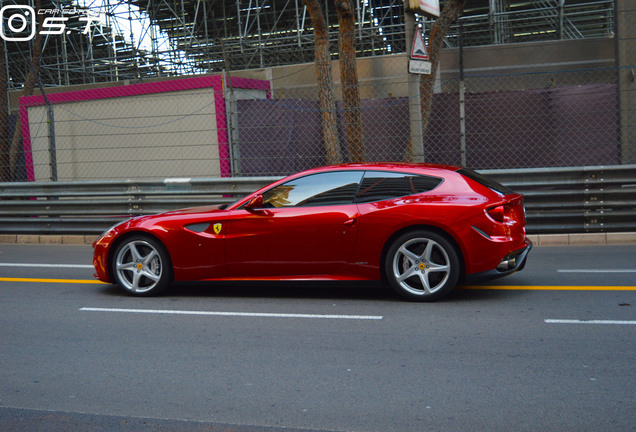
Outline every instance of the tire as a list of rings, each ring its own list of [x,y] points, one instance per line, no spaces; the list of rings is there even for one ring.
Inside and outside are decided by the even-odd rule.
[[[134,236],[126,239],[118,245],[112,256],[111,265],[114,281],[129,293],[136,296],[152,296],[161,293],[170,285],[172,271],[169,257],[164,246],[156,240],[146,236]]]
[[[458,255],[452,244],[444,236],[428,230],[409,231],[401,235],[392,242],[387,252],[384,264],[385,275],[392,289],[403,298],[413,301],[431,301],[439,299],[450,293],[457,284],[460,273],[460,264]]]

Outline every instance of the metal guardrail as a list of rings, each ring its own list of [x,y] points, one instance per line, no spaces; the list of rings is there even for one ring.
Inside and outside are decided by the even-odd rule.
[[[112,225],[131,216],[157,213],[179,208],[231,202],[277,179],[278,177],[174,179],[163,180],[35,183],[0,183],[0,234],[99,234]],[[636,165],[502,170],[481,171],[516,191],[524,194],[527,213],[528,234],[636,231]]]
[[[235,178],[176,178],[161,180],[124,180],[80,182],[38,182],[0,183],[0,234],[100,234],[115,223],[133,216],[158,213],[179,208],[227,203],[246,195],[273,181],[279,177],[237,177]]]
[[[524,194],[527,214],[528,232],[534,234],[603,232],[623,232],[636,231],[636,165],[620,165],[614,166],[572,167],[566,168],[542,168],[507,170],[487,170],[482,173],[491,176],[517,192]]]

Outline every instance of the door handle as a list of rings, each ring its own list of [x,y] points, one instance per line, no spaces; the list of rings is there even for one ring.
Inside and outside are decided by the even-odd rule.
[[[357,222],[357,218],[352,218],[343,223],[345,226],[350,227],[354,226]]]

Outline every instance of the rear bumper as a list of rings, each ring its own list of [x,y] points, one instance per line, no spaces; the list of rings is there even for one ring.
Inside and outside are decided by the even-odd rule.
[[[467,283],[476,283],[494,279],[506,276],[521,270],[525,267],[527,261],[527,257],[533,245],[529,240],[527,246],[512,252],[505,256],[496,268],[491,270],[467,275],[465,279]]]

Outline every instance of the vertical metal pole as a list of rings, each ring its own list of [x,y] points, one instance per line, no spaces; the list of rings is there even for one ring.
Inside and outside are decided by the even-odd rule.
[[[96,83],[95,74],[95,61],[94,54],[93,45],[94,32],[90,30],[88,38],[89,45],[88,49],[90,54],[90,68],[91,80],[93,84]]]
[[[207,65],[206,70],[209,72],[211,68],[210,65],[210,42],[209,37],[208,20],[207,1],[204,1],[203,4],[204,26],[205,35],[206,53],[206,61]]]
[[[489,20],[489,24],[491,39],[490,43],[494,44],[498,44],[497,37],[497,36],[495,24],[495,17],[494,15],[496,8],[495,0],[489,0],[489,9],[488,14]]]
[[[241,53],[243,53],[243,43],[242,28],[241,15],[240,4],[240,0],[236,0],[237,15],[238,33]]]
[[[136,79],[139,79],[140,77],[138,66],[138,58],[137,60],[138,51],[135,46],[135,42],[133,29],[132,22],[132,7],[131,3],[128,3],[128,23],[130,31],[129,37],[131,42],[130,42],[132,53],[132,57],[135,76]]]
[[[298,46],[300,49],[301,45],[301,36],[300,38],[301,33],[300,20],[298,5],[298,0],[295,0],[296,23],[297,27],[297,40]]]
[[[636,84],[636,53],[633,42],[633,24],[636,20],[636,11],[632,6],[631,0],[615,0],[614,4],[613,29],[615,33],[615,47],[617,91],[617,98],[620,140],[618,144],[620,151],[620,164],[636,164],[636,99],[633,95]]]
[[[185,6],[184,1],[185,0],[181,0],[181,16],[180,18],[176,17],[181,21],[180,25],[182,26],[183,30],[183,35],[182,37],[184,41],[187,35]],[[185,62],[180,62],[180,73],[184,74],[187,73]],[[184,51],[187,51],[187,47],[184,47]],[[194,25],[194,20],[193,23]]]
[[[49,102],[39,75],[32,64],[30,64],[32,72],[43,96],[45,104],[47,107],[47,117],[48,127],[49,153],[50,175],[50,180],[54,182],[58,180],[56,149],[55,130],[54,123],[55,125],[53,107]]]
[[[65,85],[68,86],[70,85],[70,81],[68,61],[67,38],[67,33],[63,31],[62,36],[62,53],[64,65],[64,71]],[[64,13],[62,8],[61,16],[64,17]]]
[[[54,182],[58,180],[57,164],[56,151],[55,128],[54,112],[51,104],[47,102],[47,115],[48,119],[49,139],[49,147],[50,169],[51,173],[50,178]]]
[[[559,27],[558,32],[559,36],[559,40],[562,40],[564,37],[564,4],[565,0],[559,0]]]
[[[423,138],[423,129],[421,103],[420,84],[420,80],[419,75],[412,74],[406,71],[410,97],[408,98],[410,127],[410,144],[411,150],[410,159],[414,162],[425,162]],[[405,11],[404,13],[405,19],[405,34],[407,52],[409,52],[417,25],[416,19],[414,13]]]
[[[155,64],[155,69],[157,76],[161,76],[161,66],[158,60],[158,51],[157,36],[154,22],[154,9],[150,4],[147,11],[148,15],[151,42],[152,56],[152,60]]]
[[[11,77],[9,71],[10,73],[9,65],[8,50],[6,42],[3,38],[2,42],[4,45],[5,66],[6,70],[7,84],[6,90],[8,94],[8,92],[10,88]],[[9,105],[10,103],[10,98],[8,98],[9,100]]]
[[[358,45],[361,45],[362,37],[362,23],[363,23],[360,6],[360,2],[356,2],[356,12],[358,23],[358,36],[359,40],[357,41]]]
[[[240,176],[241,170],[240,149],[238,143],[237,132],[235,126],[237,119],[235,96],[230,72],[231,68],[228,59],[224,41],[221,39],[221,46],[223,55],[223,59],[225,67],[225,77],[226,85],[224,89],[224,95],[226,111],[227,135],[230,163],[231,176]]]
[[[464,46],[463,35],[463,21],[460,20],[459,35],[459,72],[460,76],[459,85],[459,97],[460,119],[460,148],[461,166],[467,166],[466,130],[466,121],[465,98],[464,64],[463,51]]]
[[[106,0],[105,8],[104,12],[105,12],[106,25],[109,30],[110,28],[110,33],[112,44],[112,51],[113,55],[110,62],[111,74],[111,80],[113,77],[114,72],[114,82],[119,80],[118,68],[117,53],[117,44],[116,40],[115,29],[111,20],[110,13],[111,6],[110,5],[110,0]]]
[[[256,0],[257,14],[257,26],[258,36],[259,46],[260,64],[260,68],[264,68],[263,51],[262,37],[261,24],[260,16],[261,14],[261,9],[260,4],[258,0]]]
[[[302,44],[301,41],[301,35],[305,25],[306,19],[307,10],[306,6],[303,6],[303,13],[302,20],[300,25],[300,29],[298,37],[299,48]]]

